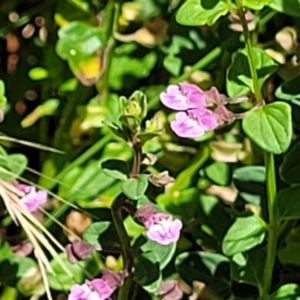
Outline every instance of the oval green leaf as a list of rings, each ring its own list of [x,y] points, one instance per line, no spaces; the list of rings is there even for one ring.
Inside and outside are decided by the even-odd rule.
[[[256,110],[250,112],[244,117],[242,125],[244,130],[251,140],[261,148],[266,151],[275,154],[279,154],[283,153],[287,150],[290,145],[292,136],[292,126],[291,107],[286,103],[280,102],[276,102],[264,106]]]
[[[253,216],[238,217],[229,229],[226,234],[223,240],[222,247],[223,252],[227,255],[231,256],[235,254],[247,251],[262,243],[265,237],[266,229],[266,225],[264,221],[259,216],[251,215]]]

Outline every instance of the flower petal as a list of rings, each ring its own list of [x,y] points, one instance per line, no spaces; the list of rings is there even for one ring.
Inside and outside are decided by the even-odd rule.
[[[199,124],[200,124],[204,131],[207,131],[212,130],[218,127],[218,125],[219,125],[216,117],[212,111],[208,109],[202,108],[201,109],[197,109],[189,110],[188,112],[189,116],[195,119],[197,119]]]
[[[206,107],[205,97],[203,92],[200,88],[195,85],[191,84],[182,83],[178,85],[172,85],[168,86],[166,92],[161,93],[160,96],[161,102],[166,106],[174,110],[186,110],[192,108]]]
[[[99,300],[104,300],[110,298],[110,297],[113,293],[115,289],[116,288],[111,288],[107,282],[105,280],[101,279],[95,279],[90,282],[91,287],[100,295]]]
[[[199,124],[198,120],[192,117],[188,114],[184,112],[180,112],[175,115],[175,120],[171,122],[170,127],[171,125],[171,128],[178,136],[186,138],[194,138],[199,137],[203,135],[205,131],[201,124]]]

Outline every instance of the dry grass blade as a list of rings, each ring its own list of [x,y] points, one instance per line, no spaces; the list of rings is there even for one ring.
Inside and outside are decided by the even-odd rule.
[[[39,149],[39,150],[43,150],[51,152],[60,154],[64,154],[65,152],[54,148],[37,143],[27,141],[18,139],[16,138],[9,137],[4,135],[0,135],[0,140],[16,143],[26,146]]]
[[[60,250],[64,252],[64,248],[44,226],[29,212],[24,208],[20,201],[20,197],[24,197],[24,193],[19,191],[14,185],[13,183],[6,182],[0,179],[0,194],[4,200],[5,206],[15,222],[21,226],[34,247],[34,252],[38,262],[42,276],[48,299],[52,300],[49,284],[47,276],[47,272],[54,273],[50,263],[42,248],[42,246],[47,250],[69,277],[75,280],[72,273],[49,241],[56,245]]]
[[[81,238],[73,232],[63,224],[54,217],[49,213],[41,207],[39,207],[40,212],[41,211],[55,223],[59,225],[63,230],[71,235],[73,235],[76,239],[80,240]]]

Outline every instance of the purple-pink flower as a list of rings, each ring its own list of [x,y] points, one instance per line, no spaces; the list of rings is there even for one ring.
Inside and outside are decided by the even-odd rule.
[[[47,201],[47,193],[44,191],[36,191],[36,190],[35,186],[33,186],[22,184],[18,184],[17,187],[19,191],[24,192],[25,196],[20,199],[21,204],[30,212],[33,212],[37,210],[39,206],[45,204]]]
[[[207,109],[203,108],[196,109],[192,109],[185,112],[178,112],[175,116],[175,120],[171,122],[171,128],[178,136],[188,138],[195,138],[203,135],[207,131],[212,130],[218,127],[218,123],[216,118],[213,112]]]
[[[194,108],[207,107],[204,93],[197,85],[185,83],[181,83],[177,85],[172,85],[168,86],[166,92],[162,92],[160,95],[161,102],[166,106],[174,110],[185,110]]]
[[[148,204],[138,209],[136,215],[144,224],[147,229],[147,237],[151,240],[163,245],[168,245],[178,241],[182,227],[182,222],[178,219],[174,220],[172,216],[164,213],[158,212],[152,204]]]
[[[84,284],[81,285],[77,284],[73,285],[68,296],[68,300],[105,300],[111,297],[114,292],[123,282],[126,273],[117,273],[106,269],[102,271],[102,277],[100,278],[94,279],[90,281],[86,280]]]
[[[179,85],[170,85],[165,92],[161,93],[160,96],[161,102],[166,106],[174,110],[181,111],[176,113],[174,121],[171,122],[171,128],[178,136],[186,138],[194,138],[202,136],[207,131],[213,130],[219,126],[217,117],[214,112],[206,107],[220,103],[224,99],[217,92],[216,88],[208,91],[207,95],[198,87],[196,85],[184,83],[180,83]]]

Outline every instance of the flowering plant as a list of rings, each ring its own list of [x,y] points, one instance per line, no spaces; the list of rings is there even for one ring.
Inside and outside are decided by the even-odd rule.
[[[135,0],[131,1],[113,0],[43,0],[2,0],[0,4],[0,234],[0,300],[106,300],[263,300],[300,299],[299,263],[300,173],[299,147],[300,105],[299,31],[300,1],[266,0]]]

